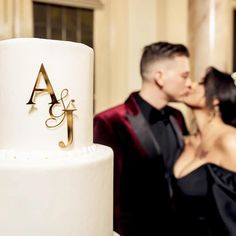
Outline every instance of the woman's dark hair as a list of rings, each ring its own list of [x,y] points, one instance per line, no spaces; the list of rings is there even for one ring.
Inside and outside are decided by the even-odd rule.
[[[147,66],[159,60],[172,58],[176,56],[184,56],[189,57],[189,52],[187,48],[187,47],[182,44],[175,44],[167,42],[155,42],[157,43],[153,43],[144,47],[140,63],[140,72],[143,78],[144,71],[145,71]]]
[[[203,79],[203,83],[205,87],[206,104],[209,109],[213,111],[213,101],[215,98],[219,100],[219,110],[221,114],[222,119],[225,123],[230,125],[236,127],[236,87],[235,82],[231,75],[220,71],[213,67],[209,67],[207,70],[205,77]]]

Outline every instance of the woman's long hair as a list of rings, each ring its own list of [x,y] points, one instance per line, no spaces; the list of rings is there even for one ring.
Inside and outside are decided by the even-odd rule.
[[[235,79],[229,74],[220,71],[213,67],[209,67],[205,76],[203,80],[203,83],[205,87],[206,105],[211,110],[215,109],[214,108],[213,102],[215,98],[219,100],[219,109],[223,122],[232,126],[236,127],[236,77]]]

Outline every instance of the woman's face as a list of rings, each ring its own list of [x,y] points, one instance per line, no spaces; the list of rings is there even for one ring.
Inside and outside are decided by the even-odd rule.
[[[193,82],[191,88],[191,89],[188,95],[186,95],[183,99],[183,103],[184,103],[188,106],[194,109],[195,108],[204,108],[206,107],[205,90],[204,84],[201,82],[197,83]]]

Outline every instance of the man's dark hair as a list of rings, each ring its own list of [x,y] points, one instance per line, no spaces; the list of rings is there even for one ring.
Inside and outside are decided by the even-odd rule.
[[[184,56],[189,57],[189,53],[188,48],[181,44],[174,44],[166,42],[158,42],[146,46],[144,47],[141,59],[140,66],[140,72],[143,78],[143,76],[144,72],[147,66],[152,63],[158,60],[166,59],[175,57],[176,56]]]

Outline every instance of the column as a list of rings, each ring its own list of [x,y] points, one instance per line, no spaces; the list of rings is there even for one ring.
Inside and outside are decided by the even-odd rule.
[[[13,15],[13,11],[12,13],[13,5],[13,0],[0,0],[0,36],[0,40],[4,39],[9,38],[12,36],[13,30],[13,19],[12,21]]]
[[[229,71],[231,69],[229,67],[231,59],[229,55],[231,55],[229,51],[231,48],[230,44],[231,42],[230,5],[230,0],[189,0],[189,45],[191,56],[191,62],[192,76],[193,80],[197,81],[202,78],[208,66],[214,66],[221,70],[225,71]]]
[[[33,1],[31,0],[14,0],[14,37],[33,37]]]
[[[0,30],[1,28],[0,35],[0,40],[9,38],[22,37],[32,37],[33,35],[33,8],[32,10],[33,4],[32,6],[33,2],[32,0],[0,0]]]

